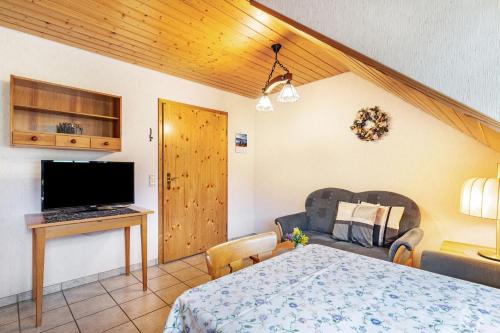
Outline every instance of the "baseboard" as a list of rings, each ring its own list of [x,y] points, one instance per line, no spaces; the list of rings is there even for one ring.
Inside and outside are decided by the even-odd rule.
[[[115,269],[90,275],[44,287],[43,290],[43,295],[51,294],[85,284],[101,280],[122,274],[125,272],[125,266]],[[32,290],[13,295],[0,298],[0,307],[5,306],[32,299]],[[148,267],[158,265],[158,259],[156,258],[148,261]],[[141,269],[141,263],[131,265],[131,271],[133,271]],[[228,240],[233,240],[253,235],[256,233],[252,233],[250,234],[231,238]]]
[[[43,295],[47,295],[89,283],[97,281],[106,279],[112,277],[125,273],[125,266],[115,269],[90,275],[44,287],[43,290]],[[32,299],[32,290],[0,298],[0,307],[1,307]],[[148,267],[157,265],[158,261],[157,259],[152,259],[147,262]],[[141,267],[141,263],[131,265],[131,271],[140,270],[142,266]]]

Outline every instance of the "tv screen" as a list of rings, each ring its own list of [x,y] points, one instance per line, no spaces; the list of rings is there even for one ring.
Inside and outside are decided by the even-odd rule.
[[[41,166],[42,210],[49,210],[63,208],[86,206],[96,206],[130,204],[134,203],[134,162],[128,162],[78,161],[51,161],[43,160]]]

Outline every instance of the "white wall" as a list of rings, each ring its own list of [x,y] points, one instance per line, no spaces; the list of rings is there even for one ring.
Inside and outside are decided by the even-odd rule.
[[[421,0],[417,1],[403,0],[257,0],[266,5],[334,39],[406,75],[478,110],[495,119],[500,120],[500,100],[499,96],[500,78],[500,0],[459,0],[449,1]]]
[[[148,137],[150,126],[156,134],[157,124],[157,101],[159,97],[229,112],[229,237],[235,237],[253,232],[254,156],[254,102],[246,98],[70,47],[4,28],[0,28],[0,78],[1,84],[0,123],[0,297],[31,290],[31,235],[25,226],[23,214],[40,211],[40,159],[107,160],[136,162],[136,204],[157,211],[157,187],[148,187],[148,175],[157,175],[157,137],[150,143]],[[119,153],[104,153],[40,149],[10,148],[9,143],[9,74],[24,76],[123,96],[123,150]],[[123,266],[123,232],[116,231],[47,241],[45,286]],[[149,217],[148,244],[148,258],[157,258],[157,214]],[[249,134],[249,150],[247,154],[234,154],[234,135],[238,130]],[[139,233],[132,228],[131,262],[140,262]]]
[[[346,73],[341,75],[299,87],[301,100],[294,104],[273,103],[276,109],[275,113],[258,113],[256,120],[256,179],[255,198],[257,231],[270,230],[276,217],[303,211],[306,196],[314,190],[326,187],[340,187],[356,192],[371,190],[383,190],[397,192],[412,198],[420,207],[425,235],[420,249],[438,249],[443,239],[495,246],[495,221],[469,217],[459,214],[459,196],[463,180],[472,177],[496,177],[496,163],[500,161],[500,154],[442,123],[436,119],[352,73]],[[391,117],[390,133],[379,142],[362,142],[349,130],[357,111],[363,107],[377,105]]]

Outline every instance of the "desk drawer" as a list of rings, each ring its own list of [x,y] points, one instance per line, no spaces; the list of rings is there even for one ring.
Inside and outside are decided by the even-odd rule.
[[[46,237],[47,239],[79,234],[84,234],[128,227],[141,224],[142,216],[138,215],[139,216],[114,217],[103,218],[102,220],[94,220],[90,221],[86,220],[76,220],[70,223],[59,225],[56,224],[46,227]]]
[[[67,147],[86,148],[90,148],[90,138],[86,137],[77,136],[63,135],[56,135],[56,146],[63,147]]]
[[[55,135],[45,134],[26,132],[13,132],[13,141],[12,139],[13,144],[24,145],[50,146],[55,146]]]

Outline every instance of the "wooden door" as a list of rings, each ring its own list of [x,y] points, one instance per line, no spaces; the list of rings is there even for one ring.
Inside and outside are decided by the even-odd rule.
[[[165,262],[203,252],[215,245],[227,241],[227,113],[159,99],[159,262]]]

